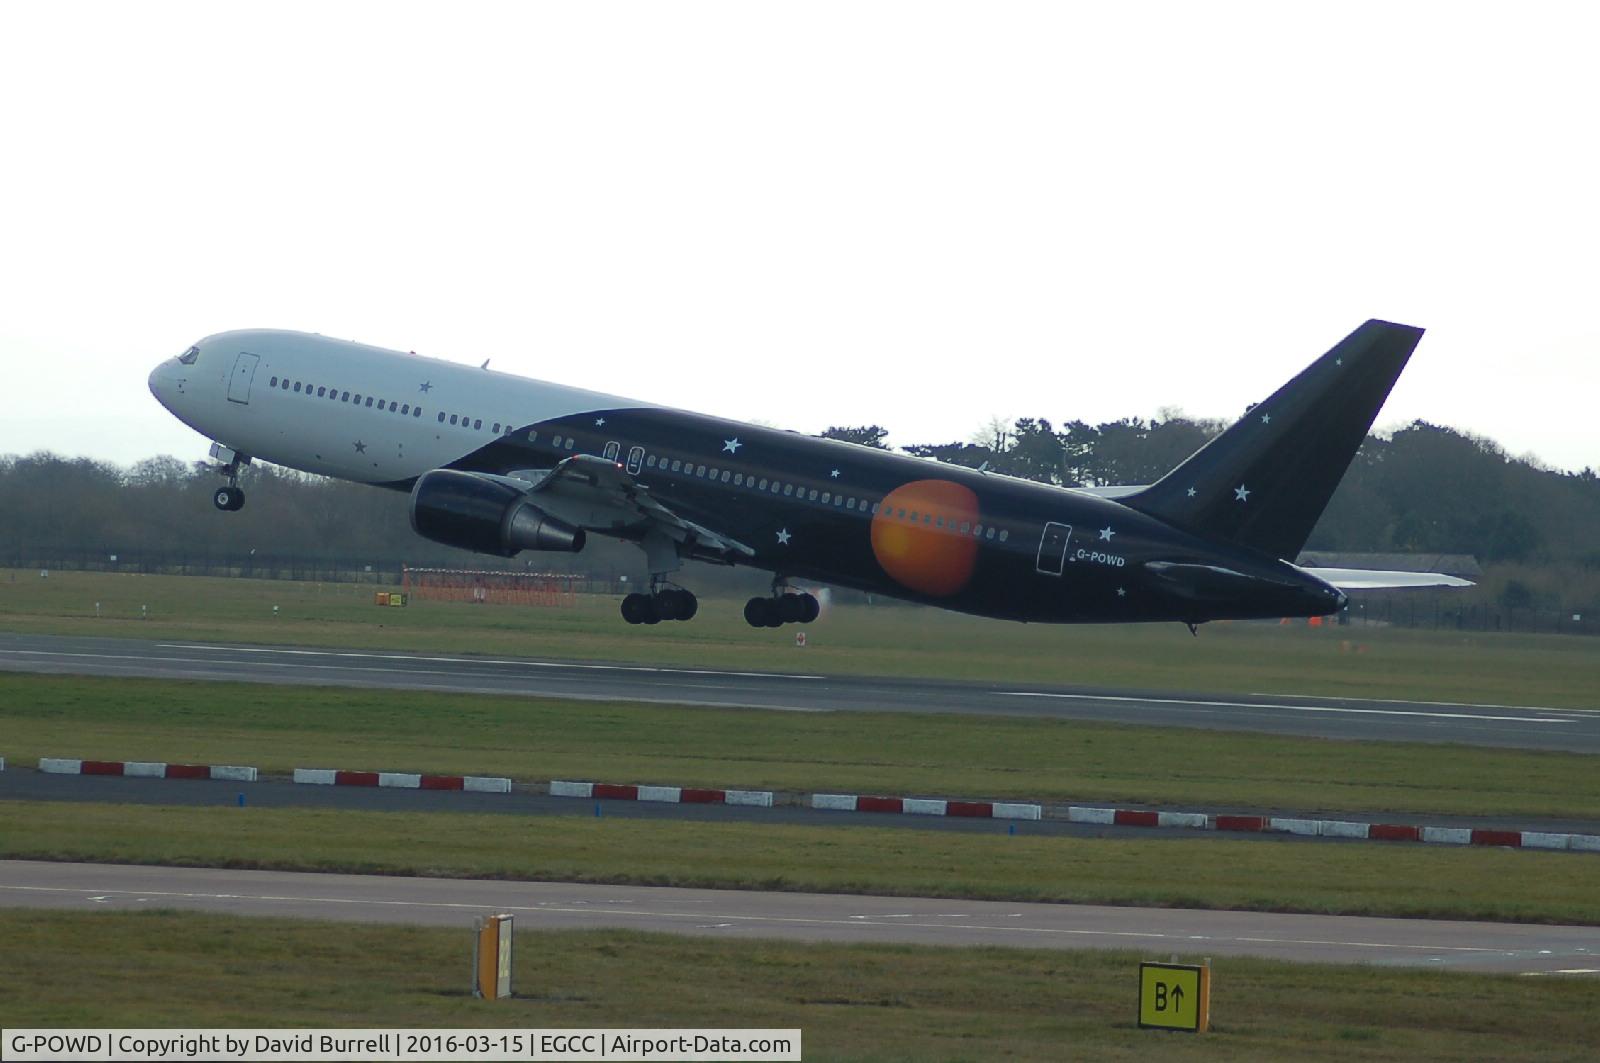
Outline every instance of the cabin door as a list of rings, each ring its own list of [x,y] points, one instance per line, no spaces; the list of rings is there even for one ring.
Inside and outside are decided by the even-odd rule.
[[[1046,575],[1059,576],[1063,573],[1066,552],[1071,533],[1071,526],[1053,522],[1047,522],[1042,533],[1037,559],[1037,571]]]
[[[248,404],[251,385],[259,363],[259,356],[242,351],[238,356],[229,379],[227,397],[229,401],[244,404]]]

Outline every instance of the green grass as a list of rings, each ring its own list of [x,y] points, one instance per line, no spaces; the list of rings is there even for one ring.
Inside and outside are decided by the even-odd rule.
[[[727,941],[614,931],[517,933],[516,997],[494,1003],[468,995],[469,930],[329,924],[157,911],[132,913],[0,912],[8,962],[0,966],[0,995],[7,1027],[378,1027],[411,1028],[760,1027],[801,1029],[806,1060],[1162,1059],[1415,1061],[1477,1059],[1587,1060],[1596,1053],[1592,982],[1367,967],[1295,965],[1254,959],[1217,958],[1213,966],[1212,1033],[1190,1036],[1138,1030],[1132,1012],[1140,956],[1136,953]]]
[[[359,812],[340,809],[133,806],[72,802],[0,802],[0,856],[18,858],[782,890],[1593,924],[1600,923],[1596,861],[1582,854],[1384,844],[1301,844],[1220,838],[1124,840],[1032,835],[1024,824],[1013,837],[998,823],[987,833],[591,817],[586,804],[575,802],[574,816],[516,818],[497,814]]]
[[[297,767],[503,775],[522,781],[570,779],[756,789],[1155,804],[1165,806],[1385,813],[1484,814],[1600,821],[1600,785],[1592,757],[1581,754],[1316,739],[1012,717],[978,720],[952,715],[777,712],[414,692],[0,673],[0,750],[15,766],[40,756],[246,764],[281,773]]]
[[[373,585],[61,572],[41,581],[36,572],[0,571],[0,630],[51,633],[518,655],[685,665],[1217,692],[1272,692],[1596,708],[1600,640],[1568,637],[1228,623],[1207,625],[1195,639],[1180,626],[1057,627],[985,620],[932,609],[889,605],[837,607],[807,629],[809,646],[796,649],[792,630],[756,631],[742,623],[739,601],[706,600],[694,622],[639,628],[621,624],[612,598],[585,598],[567,609],[419,602],[401,610],[372,605]]]

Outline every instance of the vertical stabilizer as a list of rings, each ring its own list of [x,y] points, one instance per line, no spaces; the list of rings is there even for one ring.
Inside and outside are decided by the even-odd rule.
[[[1155,484],[1119,501],[1175,526],[1209,538],[1228,540],[1284,559],[1296,558],[1423,333],[1423,329],[1371,319]]]

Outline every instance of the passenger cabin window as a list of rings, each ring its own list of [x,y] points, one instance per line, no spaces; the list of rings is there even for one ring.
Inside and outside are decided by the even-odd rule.
[[[451,425],[456,425],[458,421],[458,415],[452,414],[449,419]]]
[[[316,393],[318,397],[324,397],[326,389],[322,386],[319,386]]]
[[[301,382],[295,381],[293,387],[293,391],[298,394],[301,390]]]
[[[274,375],[271,378],[269,385],[271,387],[277,387],[278,383],[278,377]]]
[[[482,419],[478,419],[474,421],[473,426],[475,430],[481,430],[482,426]]]
[[[500,427],[501,427],[499,422],[494,422],[492,428],[492,432],[496,434],[500,433]]]
[[[341,394],[341,402],[347,402],[350,400],[351,396],[349,392],[347,390]]]

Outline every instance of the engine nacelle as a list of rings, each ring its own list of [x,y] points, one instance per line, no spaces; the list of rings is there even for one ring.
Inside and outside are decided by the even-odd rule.
[[[412,490],[409,514],[414,532],[437,543],[479,552],[509,557],[523,550],[579,552],[585,544],[586,532],[549,515],[530,502],[525,494],[514,487],[475,473],[443,469],[421,475]]]

